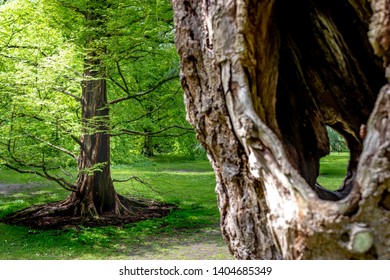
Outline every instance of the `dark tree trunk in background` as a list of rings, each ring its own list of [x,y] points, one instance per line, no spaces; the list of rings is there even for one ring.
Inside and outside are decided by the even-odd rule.
[[[386,85],[385,70],[380,56],[384,56],[384,66],[388,65],[388,48],[390,44],[389,1],[340,0],[314,1],[263,0],[257,1],[232,0],[218,1],[172,0],[175,15],[176,45],[181,58],[182,84],[185,92],[188,120],[196,128],[198,138],[207,150],[217,178],[218,205],[220,210],[222,231],[232,253],[240,259],[390,259],[390,87]],[[329,141],[326,130],[327,124],[345,137],[350,151],[350,159],[344,182],[338,191],[331,192],[317,183],[320,158],[329,153]]]
[[[144,138],[142,150],[142,155],[146,156],[147,157],[153,157],[154,155],[153,141],[153,137],[150,135],[145,135]],[[151,132],[150,130],[146,129],[144,129],[144,132],[147,134]]]

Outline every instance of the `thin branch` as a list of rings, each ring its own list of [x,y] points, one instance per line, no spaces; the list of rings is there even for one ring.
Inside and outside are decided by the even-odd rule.
[[[155,189],[152,185],[147,182],[136,176],[132,176],[127,179],[113,179],[113,182],[121,183],[123,182],[127,182],[131,180],[134,180],[148,187],[153,191],[159,194],[161,193]]]
[[[26,170],[20,169],[9,164],[5,163],[3,165],[8,168],[12,170],[19,172],[17,173],[27,174],[31,174],[38,175],[43,177],[45,176],[41,176],[43,175],[38,173],[40,172],[33,170]]]
[[[31,118],[37,120],[41,122],[46,122],[48,121],[44,119],[37,116],[32,116],[22,113],[18,114],[18,116],[22,117],[26,117]],[[83,145],[79,138],[76,136],[72,134],[67,134],[72,138],[70,139],[74,140],[82,149]],[[67,133],[69,132],[66,128],[61,125],[59,125],[60,128]]]
[[[47,57],[47,54],[43,52],[40,48],[41,47],[35,46],[27,46],[11,45],[6,45],[5,47],[8,49],[22,49],[33,50],[37,50],[45,57]]]
[[[5,162],[4,166],[19,173],[24,174],[32,174],[37,175],[51,181],[55,181],[57,183],[62,187],[67,190],[72,192],[76,191],[76,186],[67,182],[62,178],[57,178],[50,175],[49,175],[46,170],[44,173],[34,170],[30,170],[22,169],[19,168],[6,163]]]
[[[11,144],[11,140],[9,140],[7,144],[7,150],[10,157],[13,161],[19,165],[26,167],[31,167],[41,169],[45,166],[43,165],[35,164],[31,163],[27,164],[18,158],[16,158],[14,154],[15,147],[16,146]]]
[[[82,101],[81,97],[75,95],[71,93],[70,92],[63,89],[58,88],[56,87],[52,87],[52,89],[56,91],[64,94],[69,96],[73,98],[77,101],[80,102]]]
[[[163,102],[156,107],[156,108],[151,111],[149,111],[133,119],[122,122],[119,123],[122,124],[127,124],[135,122],[148,116],[160,110],[165,104],[172,100],[169,99],[172,98],[180,91],[181,87],[179,87],[176,91]],[[113,126],[112,124],[112,129],[114,129],[119,125],[115,124]]]
[[[28,135],[31,137],[55,149],[65,153],[73,158],[77,161],[78,161],[78,156],[73,153],[70,151],[62,147],[58,146],[55,145],[51,143],[33,135]]]
[[[108,77],[110,80],[112,82],[117,86],[128,95],[130,95],[130,93],[127,87],[125,87],[122,85],[110,75]]]
[[[131,180],[134,180],[144,184],[145,182],[138,177],[136,176],[132,176],[127,179],[113,179],[113,182],[127,182]]]
[[[65,189],[72,192],[76,191],[77,188],[78,187],[68,182],[63,178],[56,177],[52,175],[50,175],[47,171],[45,167],[43,170],[43,171],[45,175],[45,178],[49,180],[54,181]]]
[[[20,173],[30,174],[34,174],[44,178],[51,181],[54,181],[60,185],[60,186],[69,191],[74,191],[76,190],[76,186],[68,182],[63,178],[54,177],[47,172],[50,170],[57,170],[61,167],[49,168],[45,165],[44,154],[43,152],[42,156],[43,160],[43,164],[39,165],[38,164],[26,163],[19,159],[14,156],[13,149],[10,147],[12,146],[11,141],[8,141],[7,149],[10,157],[15,163],[23,167],[28,168],[35,168],[40,169],[44,172],[43,173],[36,170],[21,169],[7,163],[3,164],[5,166],[11,169]]]
[[[60,167],[61,170],[64,174],[72,179],[74,178],[74,177],[72,173],[67,171],[62,167]]]
[[[193,133],[194,131],[192,128],[184,127],[176,125],[171,125],[173,126],[166,127],[154,132],[144,132],[133,130],[127,129],[123,129],[118,133],[110,134],[110,136],[118,136],[127,134],[128,135],[148,136],[161,137],[176,137],[181,136],[188,133]],[[162,134],[162,133],[172,129],[177,129],[184,130],[185,132],[181,134]]]
[[[164,79],[158,82],[158,83],[148,90],[143,92],[141,92],[134,94],[128,94],[127,96],[108,102],[109,105],[111,105],[134,98],[135,98],[146,95],[154,91],[164,84],[172,80],[179,78],[178,74],[174,76],[171,76]]]
[[[39,64],[36,62],[31,61],[26,59],[21,59],[21,58],[9,55],[0,53],[0,57],[1,55],[2,57],[16,61],[22,62],[34,67],[37,67]]]
[[[117,69],[123,83],[124,84],[125,92],[129,94],[130,90],[129,92],[129,88],[126,80],[122,72],[121,65],[120,67],[119,61],[114,62],[116,63]]]

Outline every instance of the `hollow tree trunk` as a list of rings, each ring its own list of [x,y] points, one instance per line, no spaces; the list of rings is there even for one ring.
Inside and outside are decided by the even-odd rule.
[[[390,134],[390,85],[382,87],[386,83],[382,61],[374,55],[388,55],[389,39],[389,1],[370,1],[356,0],[301,1],[273,0],[252,1],[236,0],[214,1],[172,0],[175,15],[176,45],[181,59],[182,83],[185,93],[188,121],[196,127],[198,138],[206,148],[215,172],[222,231],[232,253],[240,259],[390,259]],[[351,151],[347,174],[339,190],[331,192],[317,183],[320,158],[329,153],[329,141],[326,130],[328,124],[344,136]],[[364,140],[358,135],[361,127],[367,130]],[[367,34],[370,27],[370,42]]]

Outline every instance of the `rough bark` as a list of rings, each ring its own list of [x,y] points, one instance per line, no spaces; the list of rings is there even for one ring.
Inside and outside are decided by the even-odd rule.
[[[101,14],[102,7],[93,2],[85,13],[85,23],[88,29],[86,34],[85,43],[84,78],[82,85],[81,107],[82,127],[82,135],[80,141],[81,145],[78,166],[79,171],[76,191],[72,193],[68,199],[68,203],[74,205],[75,214],[87,218],[95,218],[104,213],[120,214],[119,209],[120,202],[117,194],[114,188],[110,172],[110,146],[109,123],[110,118],[107,97],[107,92],[105,66],[101,58],[105,53],[105,45],[100,41],[105,29],[105,22]],[[101,2],[104,8],[105,1]]]
[[[274,0],[252,1],[236,0],[214,1],[176,0],[172,2],[175,14],[176,44],[181,60],[181,79],[185,94],[188,120],[196,128],[198,139],[205,146],[217,178],[218,205],[220,210],[222,231],[232,253],[240,259],[388,259],[390,255],[389,236],[390,144],[389,140],[390,88],[385,83],[383,63],[375,54],[383,56],[386,67],[389,42],[389,1],[370,1],[357,0],[301,1]],[[327,124],[344,136],[351,152],[348,168],[344,182],[338,191],[332,192],[316,183],[320,158],[329,153],[329,142],[326,131]],[[367,132],[364,140],[359,136],[361,127]],[[366,34],[370,28],[370,40]]]
[[[84,82],[82,93],[82,111],[83,133],[81,140],[82,145],[80,152],[78,167],[79,173],[77,183],[77,191],[72,193],[70,200],[77,205],[75,212],[84,216],[97,217],[102,214],[108,212],[119,214],[119,208],[120,202],[114,188],[110,172],[110,146],[109,123],[109,111],[107,102],[106,83],[101,70],[103,70],[99,59],[94,58],[86,62],[85,73],[86,80]],[[100,71],[93,70],[94,67]]]

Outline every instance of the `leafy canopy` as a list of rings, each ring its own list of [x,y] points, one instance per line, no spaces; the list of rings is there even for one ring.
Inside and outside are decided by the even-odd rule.
[[[144,137],[163,136],[156,143],[170,152],[177,151],[190,152],[195,143],[193,134],[187,134],[189,129],[184,117],[183,99],[178,79],[178,59],[173,43],[173,32],[172,13],[169,1],[161,0],[138,1],[134,0],[103,1],[41,0],[16,0],[0,2],[0,163],[10,167],[25,168],[44,175],[56,176],[65,171],[64,167],[75,165],[80,149],[81,123],[81,97],[84,63],[87,54],[92,50],[96,50],[104,66],[104,77],[107,81],[108,94],[111,122],[112,146],[113,162],[126,162],[129,153],[139,152]],[[103,22],[96,25],[87,24],[86,15],[92,8]],[[186,134],[181,140],[166,137],[182,135]],[[92,35],[95,39],[93,44],[88,44],[88,40]],[[138,136],[132,138],[127,135]]]

